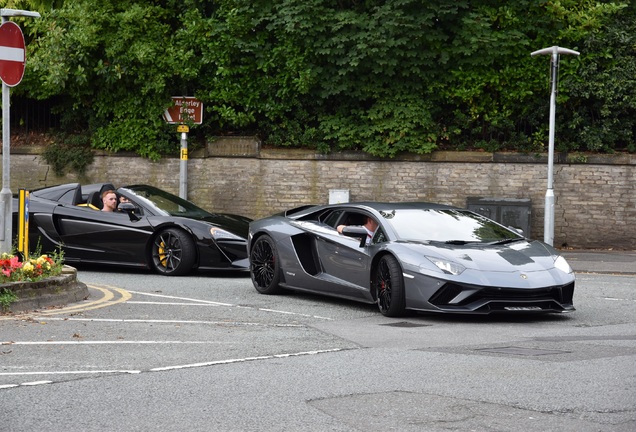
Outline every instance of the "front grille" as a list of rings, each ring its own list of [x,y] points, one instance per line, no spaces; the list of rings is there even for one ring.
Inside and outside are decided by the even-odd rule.
[[[574,289],[575,283],[573,282],[569,284],[562,287],[561,288],[561,303],[567,304],[571,304],[573,303],[573,299]]]
[[[442,305],[446,305],[453,299],[463,291],[462,286],[456,284],[448,283],[444,285],[430,298],[429,302],[435,305],[441,306]]]
[[[439,307],[454,306],[464,306],[478,301],[482,303],[491,301],[496,302],[533,301],[551,300],[566,305],[572,304],[573,293],[574,289],[574,283],[562,286],[534,289],[517,289],[494,287],[480,287],[469,285],[463,285],[452,283],[448,283],[443,286],[430,298],[429,302]],[[465,290],[476,291],[458,303],[449,303]]]

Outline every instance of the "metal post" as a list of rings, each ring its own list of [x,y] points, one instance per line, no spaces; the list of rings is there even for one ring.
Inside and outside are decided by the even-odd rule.
[[[180,163],[180,187],[179,196],[184,199],[187,199],[187,172],[188,152],[187,133],[182,131],[181,136],[181,140]]]
[[[2,188],[0,192],[0,215],[2,219],[0,222],[0,253],[10,253],[12,248],[12,194],[10,188],[10,87],[2,82],[2,166]],[[9,16],[17,16],[40,17],[40,13],[28,11],[4,8],[0,10],[1,22],[5,24]]]
[[[544,236],[544,242],[552,246],[554,241],[554,204],[555,200],[553,188],[554,143],[557,83],[558,78],[559,54],[568,54],[579,55],[579,52],[557,46],[549,47],[531,53],[531,56],[540,55],[551,55],[551,88],[550,107],[549,130],[548,171],[547,189],[545,196]]]
[[[544,232],[544,242],[553,245],[554,235],[554,205],[553,176],[554,152],[555,121],[556,105],[557,82],[559,57],[558,53],[553,51],[551,61],[551,89],[549,119],[549,139],[548,162],[547,187],[545,197]]]
[[[2,218],[3,226],[0,235],[0,253],[10,253],[12,248],[11,244],[12,230],[12,194],[10,188],[10,93],[10,89],[3,81],[2,86],[2,147],[3,156],[2,189],[0,192],[0,208],[2,211]],[[5,19],[3,16],[2,20],[4,23]]]

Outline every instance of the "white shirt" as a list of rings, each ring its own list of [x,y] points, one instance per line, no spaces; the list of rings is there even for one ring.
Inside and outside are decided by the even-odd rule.
[[[364,228],[367,232],[367,238],[365,244],[368,245],[370,244],[372,239],[374,235],[374,231],[369,230],[366,226],[363,226]]]

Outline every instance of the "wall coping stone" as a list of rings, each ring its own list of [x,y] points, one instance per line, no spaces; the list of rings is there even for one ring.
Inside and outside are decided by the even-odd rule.
[[[194,150],[189,153],[189,158],[232,157],[241,157],[278,160],[365,161],[400,162],[442,162],[465,163],[517,163],[548,164],[548,153],[491,152],[479,151],[434,151],[428,154],[403,153],[391,158],[384,158],[357,151],[346,151],[327,153],[322,153],[309,149],[283,148],[264,148],[256,137],[220,137],[207,143],[206,147]],[[613,165],[636,165],[636,154],[622,153],[613,154],[567,153],[556,152],[554,156],[554,164]],[[42,154],[44,147],[32,145],[12,148],[10,153],[19,154]],[[126,157],[139,157],[135,152],[120,152],[114,153],[103,150],[95,150],[95,156]],[[179,154],[175,152],[176,155],[164,157],[168,159],[179,158]]]

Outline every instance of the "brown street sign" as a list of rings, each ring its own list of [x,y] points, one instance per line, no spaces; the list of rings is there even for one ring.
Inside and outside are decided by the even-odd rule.
[[[203,117],[203,103],[194,97],[182,96],[174,96],[172,98],[174,105],[166,109],[163,116],[167,123],[172,124],[180,124],[188,122],[191,122],[195,124],[201,124]]]

